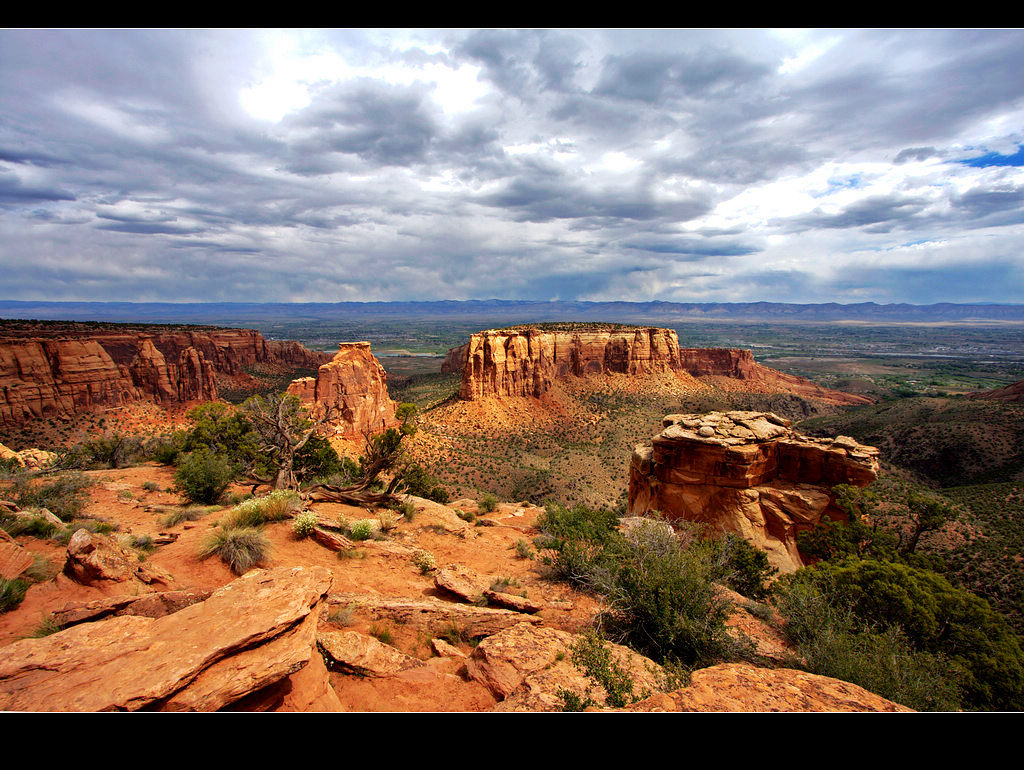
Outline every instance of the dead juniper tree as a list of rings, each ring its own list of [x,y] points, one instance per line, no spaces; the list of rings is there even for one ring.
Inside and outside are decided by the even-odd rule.
[[[364,454],[360,459],[360,474],[353,484],[343,486],[321,483],[316,484],[305,490],[310,500],[320,501],[341,502],[354,505],[384,504],[393,500],[396,491],[403,481],[404,470],[400,464],[404,456],[402,441],[408,432],[391,428],[375,436],[368,430],[363,431],[365,446]],[[382,489],[381,475],[391,473],[391,478]]]
[[[261,473],[255,461],[246,469],[247,474],[256,482],[269,485],[276,489],[298,489],[298,481],[294,468],[295,456],[320,429],[334,417],[336,410],[324,404],[317,404],[311,415],[294,394],[279,394],[265,397],[255,396],[246,400],[242,406],[242,412],[252,426],[257,438],[256,450],[263,466],[270,469],[268,473]]]

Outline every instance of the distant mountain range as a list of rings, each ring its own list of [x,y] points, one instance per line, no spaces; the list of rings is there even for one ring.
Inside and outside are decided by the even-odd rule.
[[[617,302],[484,300],[411,302],[270,303],[196,303],[56,302],[0,300],[0,318],[21,319],[242,325],[273,320],[320,321],[378,317],[382,319],[437,317],[484,321],[488,323],[599,320],[612,322],[662,324],[691,321],[752,322],[794,322],[803,323],[849,321],[893,323],[906,322],[1024,322],[1024,305],[939,303],[930,305],[859,303],[794,304],[769,302],[727,303]]]

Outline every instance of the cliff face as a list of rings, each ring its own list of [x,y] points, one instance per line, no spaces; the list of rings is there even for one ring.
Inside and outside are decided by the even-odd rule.
[[[767,552],[770,562],[784,572],[792,572],[804,565],[796,546],[797,532],[814,527],[826,513],[833,519],[845,519],[845,515],[835,506],[831,488],[839,483],[864,487],[878,476],[877,448],[864,446],[847,437],[821,439],[804,436],[789,428],[790,422],[771,413],[734,411],[722,413],[670,415],[663,420],[664,429],[648,443],[635,448],[630,465],[628,513],[637,516],[657,510],[671,517],[706,523],[718,530],[737,533]]]
[[[365,430],[375,433],[398,424],[395,402],[390,399],[386,383],[386,372],[371,352],[369,342],[340,343],[338,352],[331,361],[319,367],[317,377],[295,379],[288,388],[288,393],[298,396],[306,405],[323,404],[336,410],[337,417],[332,421],[338,434],[349,437],[360,437]]]
[[[217,396],[216,374],[242,374],[243,367],[261,363],[277,363],[314,368],[327,359],[327,355],[306,350],[296,343],[268,342],[255,330],[171,331],[153,334],[112,332],[99,330],[69,338],[11,337],[0,339],[0,425],[15,425],[33,419],[91,411],[95,409],[121,406],[138,401],[151,401],[165,406],[199,400],[214,400]]]
[[[538,397],[550,388],[553,379],[606,373],[643,374],[678,370],[678,340],[675,332],[668,329],[646,328],[626,331],[566,331],[544,332],[534,329],[519,331],[485,331],[473,335],[466,348],[460,397],[468,401],[492,395]]]

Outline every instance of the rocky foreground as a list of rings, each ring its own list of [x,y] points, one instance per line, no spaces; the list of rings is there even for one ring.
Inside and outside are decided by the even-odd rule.
[[[529,545],[540,508],[504,503],[487,513],[472,499],[443,505],[414,497],[408,518],[330,503],[315,504],[317,527],[313,537],[297,537],[289,520],[265,525],[273,549],[267,563],[238,578],[218,558],[199,559],[200,546],[227,509],[204,509],[196,520],[167,524],[168,514],[182,509],[165,467],[151,466],[89,473],[95,482],[87,512],[119,527],[110,535],[79,530],[64,547],[52,539],[23,535],[0,542],[0,574],[8,579],[46,561],[52,575],[31,585],[21,606],[0,616],[0,709],[19,711],[547,711],[564,709],[568,691],[596,710],[619,708],[643,711],[873,711],[905,709],[849,684],[786,668],[787,648],[773,625],[750,614],[736,595],[731,626],[752,636],[764,664],[729,664],[696,671],[689,686],[680,687],[655,663],[626,648],[612,645],[611,656],[633,679],[633,696],[625,706],[609,703],[609,694],[576,665],[573,653],[599,606],[597,598],[546,579]],[[377,519],[380,538],[354,542],[336,533],[338,518]],[[44,618],[63,629],[42,638],[27,638]],[[8,515],[42,515],[7,504]],[[141,551],[134,545],[149,536],[150,550]]]

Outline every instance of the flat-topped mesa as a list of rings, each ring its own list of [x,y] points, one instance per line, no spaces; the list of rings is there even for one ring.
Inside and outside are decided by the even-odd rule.
[[[636,328],[623,330],[542,331],[537,329],[509,330],[490,330],[474,334],[465,348],[460,397],[465,400],[476,400],[490,395],[539,397],[548,390],[555,379],[605,373],[646,374],[679,370],[678,337],[671,329]]]
[[[813,528],[826,514],[834,520],[845,520],[845,514],[836,507],[832,487],[843,483],[862,488],[878,477],[878,450],[841,435],[835,439],[807,437],[790,428],[791,422],[769,412],[734,411],[665,416],[663,430],[648,443],[636,446],[630,463],[628,515],[643,515],[656,510],[672,518],[703,522],[718,530],[738,534],[768,553],[769,562],[785,573],[805,566],[795,543],[799,531]]]
[[[320,365],[316,378],[308,377],[295,380],[288,387],[288,393],[298,396],[302,402],[309,406],[321,404],[333,409],[336,416],[330,421],[338,435],[353,438],[359,437],[366,431],[377,433],[398,424],[395,402],[390,399],[386,383],[386,372],[372,353],[369,342],[339,343],[339,351],[330,362]]]

